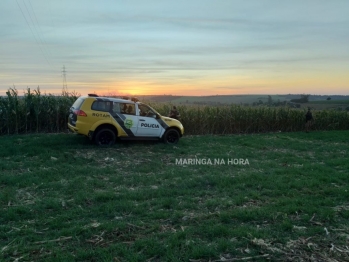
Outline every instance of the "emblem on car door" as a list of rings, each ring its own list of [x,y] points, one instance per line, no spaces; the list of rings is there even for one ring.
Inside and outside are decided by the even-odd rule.
[[[133,120],[131,119],[126,118],[124,121],[124,124],[127,129],[130,129],[133,125]]]

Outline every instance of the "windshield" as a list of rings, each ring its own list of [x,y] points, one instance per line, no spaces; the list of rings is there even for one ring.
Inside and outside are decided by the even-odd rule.
[[[139,105],[139,107],[145,106],[148,107],[154,112],[159,115],[162,115],[155,110],[155,109],[148,105],[142,103],[138,103]]]

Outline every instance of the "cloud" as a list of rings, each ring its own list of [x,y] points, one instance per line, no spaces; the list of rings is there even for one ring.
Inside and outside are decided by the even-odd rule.
[[[296,1],[289,2],[263,1],[178,1],[174,2],[162,1],[104,1],[102,5],[97,1],[32,1],[39,26],[30,22],[29,14],[25,13],[34,33],[32,33],[16,4],[8,1],[1,1],[2,18],[0,22],[0,34],[2,41],[0,52],[1,59],[0,70],[3,74],[0,83],[0,89],[4,90],[11,83],[31,83],[61,85],[61,69],[64,64],[67,68],[67,76],[72,85],[120,82],[126,82],[132,79],[137,79],[141,82],[161,81],[172,86],[171,81],[197,85],[209,76],[213,87],[217,87],[214,77],[242,76],[249,75],[255,78],[273,76],[277,78],[297,71],[316,72],[343,70],[348,67],[349,50],[347,46],[349,39],[349,20],[347,12],[349,5],[347,1]]]

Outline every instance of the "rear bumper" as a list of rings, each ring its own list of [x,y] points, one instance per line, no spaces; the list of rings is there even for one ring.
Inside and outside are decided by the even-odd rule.
[[[78,133],[78,128],[77,128],[69,123],[68,124],[68,128],[74,133]]]

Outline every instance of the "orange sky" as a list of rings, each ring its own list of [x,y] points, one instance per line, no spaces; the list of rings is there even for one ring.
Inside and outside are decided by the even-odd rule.
[[[273,78],[273,75],[269,76],[224,76],[207,76],[199,79],[188,81],[174,81],[174,83],[170,83],[145,80],[146,81],[133,81],[125,82],[121,81],[104,85],[103,84],[98,87],[89,88],[87,92],[95,92],[99,94],[136,95],[183,95],[194,96],[217,95],[252,94],[289,94],[287,93],[300,94],[304,93],[329,95],[336,94],[349,95],[348,84],[348,76],[345,72],[335,71],[337,72],[313,73],[300,72],[292,74],[278,75]],[[87,91],[83,89],[76,89],[82,94]]]

